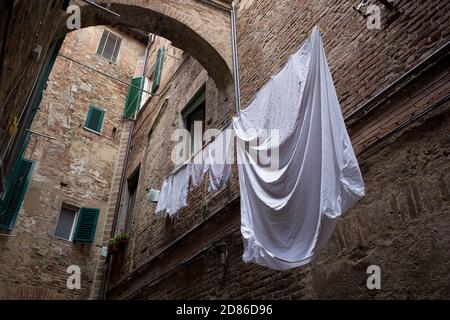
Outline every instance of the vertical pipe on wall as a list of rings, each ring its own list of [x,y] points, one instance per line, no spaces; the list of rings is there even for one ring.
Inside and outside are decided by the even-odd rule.
[[[237,45],[237,31],[236,12],[234,0],[232,4],[231,17],[231,21],[232,43],[232,48],[234,76],[234,87],[235,91],[236,109],[237,114],[241,111],[240,96],[240,91],[239,68],[238,50]]]

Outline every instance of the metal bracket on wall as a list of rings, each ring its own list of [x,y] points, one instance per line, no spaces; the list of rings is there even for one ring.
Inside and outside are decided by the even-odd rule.
[[[369,15],[361,9],[367,4],[367,0],[363,0],[359,5],[351,7],[358,13],[364,18],[368,18],[369,16]]]
[[[369,1],[367,0],[361,0],[361,2],[356,6],[351,7],[359,14],[366,19],[370,17],[372,15],[366,11],[363,10],[364,7],[369,5]],[[395,9],[394,8],[394,0],[376,0],[379,2],[388,9],[391,10]]]
[[[8,133],[9,135],[13,135],[13,134],[16,130],[18,126],[18,120],[16,116],[14,116],[8,129]]]

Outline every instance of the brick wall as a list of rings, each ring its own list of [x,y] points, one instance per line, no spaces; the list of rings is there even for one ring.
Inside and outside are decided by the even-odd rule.
[[[267,80],[281,68],[288,56],[294,53],[314,25],[319,25],[324,29],[323,38],[328,60],[344,115],[348,114],[369,98],[395,80],[418,62],[448,41],[450,37],[449,17],[449,3],[443,0],[416,1],[400,0],[395,2],[399,13],[397,17],[385,17],[389,14],[384,8],[381,30],[367,29],[365,20],[351,9],[356,1],[333,1],[329,0],[296,2],[297,1],[243,0],[238,2],[238,40],[241,69],[242,98],[244,107]]]
[[[239,209],[234,200],[238,194],[236,172],[232,184],[216,195],[206,194],[204,184],[189,194],[189,205],[174,222],[153,216],[155,205],[147,203],[145,189],[149,187],[158,188],[173,167],[169,160],[171,148],[170,134],[179,124],[179,112],[192,94],[203,72],[194,61],[186,61],[179,66],[165,95],[149,109],[155,118],[142,123],[141,128],[134,133],[131,171],[141,159],[141,181],[138,194],[138,206],[134,215],[134,231],[128,247],[115,262],[109,294],[111,298],[282,298],[432,297],[449,297],[445,270],[448,257],[445,238],[436,243],[434,234],[445,234],[450,227],[443,221],[448,210],[447,148],[448,113],[441,117],[447,122],[438,127],[439,116],[400,138],[394,135],[388,140],[382,138],[394,129],[403,126],[416,115],[442,101],[448,89],[448,64],[442,64],[384,101],[384,107],[349,128],[360,161],[367,186],[367,197],[341,220],[329,246],[314,264],[291,272],[276,272],[242,263],[242,243],[239,231]],[[383,10],[382,30],[367,30],[364,19],[351,10],[352,1],[307,1],[301,4],[296,1],[238,0],[238,39],[241,76],[242,103],[244,107],[269,78],[277,72],[306,37],[312,27],[318,23],[325,31],[323,36],[328,59],[344,115],[348,115],[443,44],[449,40],[448,3],[441,1],[397,1],[398,16]],[[231,108],[221,101],[213,82],[207,80],[207,126],[218,127],[225,122]],[[366,269],[369,264],[379,264],[386,273],[386,290],[375,294],[365,290]],[[224,267],[217,263],[218,252],[227,247],[229,256],[228,266]],[[145,142],[153,120],[155,124],[149,143]],[[154,112],[158,104],[165,109],[157,116]],[[428,157],[426,171],[422,161],[424,155]],[[446,105],[441,103],[437,109],[442,113]],[[427,259],[434,263],[430,270]],[[426,272],[428,277],[417,276]],[[430,188],[417,188],[428,184]]]
[[[122,115],[128,87],[63,57],[58,57],[51,75],[39,110],[32,125],[31,130],[55,138],[52,140],[33,134],[24,157],[36,161],[32,179],[15,227],[8,236],[0,236],[0,296],[8,298],[21,298],[26,288],[46,293],[39,298],[48,298],[53,294],[65,298],[88,298],[92,287],[96,260],[100,257],[100,249],[96,245],[104,244],[103,234],[111,231],[111,222],[107,218],[109,197],[113,178],[115,164],[118,159],[122,130],[127,131],[127,126],[123,127]],[[124,38],[118,62],[114,64],[96,54],[97,47],[105,27],[93,27],[69,34],[62,47],[61,54],[128,83],[133,75],[140,56],[144,54],[144,45],[116,30],[112,30]],[[82,245],[57,239],[53,236],[62,203],[78,207],[101,208],[94,244]],[[90,105],[103,109],[105,113],[101,134],[97,134],[83,128]],[[81,290],[71,292],[66,286],[67,275],[66,270],[69,265],[81,266],[82,277]]]
[[[5,176],[9,171],[15,158],[13,147],[16,139],[21,136],[26,116],[24,112],[36,78],[44,63],[50,46],[54,38],[64,12],[62,8],[64,0],[38,1],[4,1],[0,2],[0,127],[0,158],[4,163]],[[9,129],[14,122],[15,118],[19,127],[9,133]],[[33,54],[33,49],[40,49],[40,56]]]
[[[278,272],[242,262],[242,239],[239,228],[240,213],[238,208],[219,214],[160,255],[154,257],[146,268],[141,268],[139,275],[112,288],[111,297],[122,297],[138,299],[383,299],[393,298],[414,299],[448,298],[450,294],[447,278],[447,271],[449,267],[448,242],[449,223],[446,218],[450,211],[449,141],[448,131],[450,127],[450,105],[446,104],[439,113],[420,125],[416,124],[412,130],[405,129],[390,140],[386,140],[359,157],[361,167],[366,183],[366,197],[349,211],[339,222],[336,230],[326,249],[310,265],[290,271]],[[369,291],[366,287],[366,268],[371,265],[381,266],[382,291]],[[228,257],[225,265],[220,265],[220,252],[226,252]]]

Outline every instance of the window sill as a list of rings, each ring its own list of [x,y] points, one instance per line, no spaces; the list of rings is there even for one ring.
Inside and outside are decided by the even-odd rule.
[[[114,62],[114,61],[107,58],[97,53],[96,52],[96,56],[102,60],[109,63],[109,64],[114,65],[118,65],[119,58],[118,56],[117,61]]]
[[[83,129],[84,129],[99,136],[101,136],[101,133],[86,127],[83,127]]]
[[[68,239],[67,239],[60,237],[54,236],[53,235],[54,239],[61,241],[63,241],[67,243],[73,244],[73,241]]]

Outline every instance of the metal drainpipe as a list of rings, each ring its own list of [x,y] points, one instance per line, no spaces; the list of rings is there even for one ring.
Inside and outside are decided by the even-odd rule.
[[[234,84],[236,103],[236,112],[238,115],[241,110],[240,90],[239,69],[239,62],[237,44],[237,30],[236,15],[235,4],[234,0],[232,4],[231,15],[232,49],[233,60],[234,78]]]
[[[127,167],[131,146],[133,132],[135,123],[136,113],[130,129],[127,145],[127,148],[123,165],[120,182],[117,200],[116,203],[114,215],[110,237],[112,238],[115,235],[121,202],[122,198],[124,183],[126,176]],[[106,260],[106,272],[103,278],[100,294],[103,300],[106,300],[106,288],[110,273],[111,269],[111,257],[109,254]],[[149,38],[144,56],[144,62],[143,66],[142,75],[145,76],[145,71],[147,64],[148,57],[152,43],[151,35]]]

